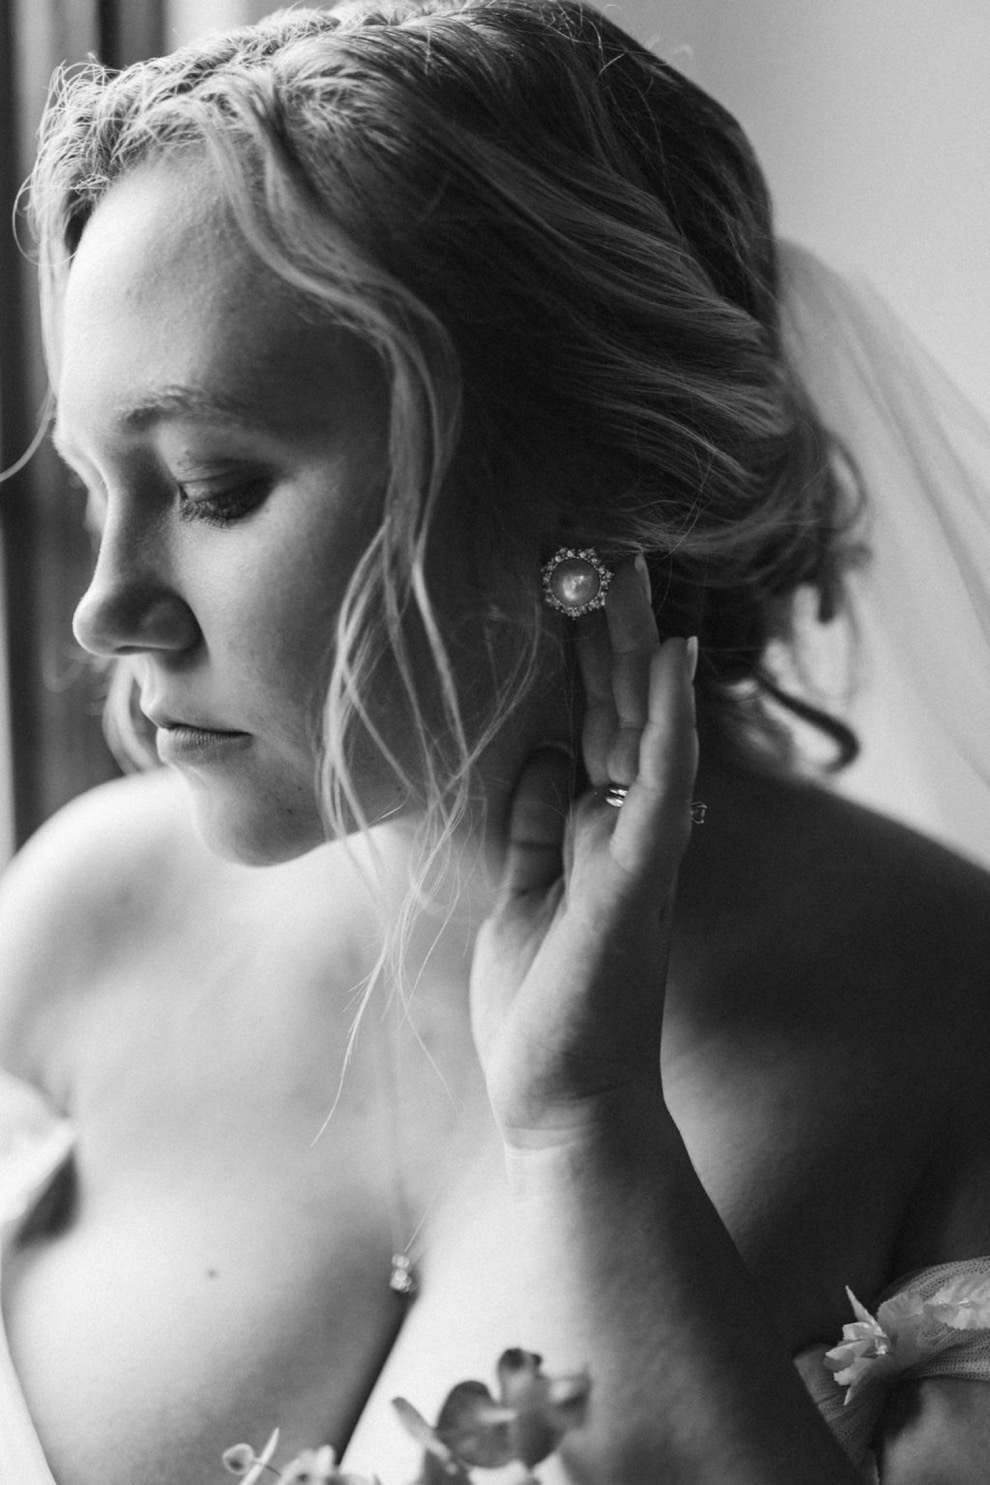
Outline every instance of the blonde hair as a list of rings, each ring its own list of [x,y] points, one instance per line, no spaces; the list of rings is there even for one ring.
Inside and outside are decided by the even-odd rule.
[[[721,106],[596,11],[570,0],[403,0],[391,6],[351,4],[332,12],[294,9],[113,75],[93,65],[64,75],[47,115],[30,197],[39,238],[50,355],[57,362],[57,307],[62,284],[87,219],[113,182],[138,163],[191,150],[212,160],[243,238],[303,303],[365,340],[378,355],[390,388],[389,471],[381,527],[350,580],[337,622],[323,726],[323,803],[331,832],[363,817],[348,761],[358,729],[372,736],[430,825],[435,854],[468,809],[476,760],[536,679],[539,634],[547,622],[537,575],[522,564],[532,538],[595,545],[612,558],[643,549],[651,566],[661,631],[700,634],[702,701],[722,736],[784,750],[766,701],[783,697],[763,663],[770,640],[788,640],[795,591],[810,586],[826,619],[840,606],[853,486],[780,350],[774,237],[767,188],[744,134]],[[450,511],[465,537],[470,575],[486,604],[475,637],[485,704],[466,713],[428,587],[425,557],[438,510]],[[405,770],[376,731],[368,701],[375,670],[386,655],[400,678],[419,749],[417,767]],[[135,746],[124,682],[111,699],[111,730]],[[811,710],[848,754],[856,745],[843,728]],[[428,728],[426,695],[443,725]]]

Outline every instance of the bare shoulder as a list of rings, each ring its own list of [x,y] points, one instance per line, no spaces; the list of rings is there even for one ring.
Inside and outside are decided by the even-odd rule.
[[[881,955],[893,966],[902,985],[970,1000],[974,1014],[990,1010],[990,871],[903,824],[834,795],[814,789],[810,807],[818,821],[818,832],[809,836],[816,854],[826,859],[820,867],[832,881],[837,914],[836,928],[848,927],[852,947],[861,954]]]
[[[990,1039],[990,879],[982,869],[900,824],[815,786],[763,778],[718,791],[703,780],[709,818],[688,849],[682,874],[687,914],[683,942],[675,945],[665,1033],[689,1146],[746,1259],[787,1302],[796,1339],[831,1332],[844,1315],[843,1285],[869,1297],[910,1269],[990,1251],[990,1088],[985,1051]]]
[[[60,811],[28,842],[0,882],[0,1067],[41,1087],[58,1103],[73,1076],[72,1065],[92,1014],[134,1020],[149,1014],[149,996],[158,1008],[166,997],[176,1003],[193,987],[224,983],[236,954],[241,982],[276,974],[286,996],[294,984],[357,982],[363,970],[355,967],[374,908],[368,886],[346,849],[332,844],[280,865],[260,867],[221,859],[206,847],[195,827],[184,780],[168,770],[159,770],[95,788]]]
[[[826,854],[819,929],[808,940],[829,978],[816,987],[838,1027],[842,1065],[853,1068],[859,1085],[867,1072],[878,1136],[884,1128],[883,1109],[891,1111],[903,1147],[917,1139],[919,1162],[911,1185],[905,1188],[891,1265],[894,1275],[932,1264],[990,1254],[990,1088],[986,1052],[990,1039],[990,872],[899,823],[828,794],[808,803],[818,822],[817,854]]]
[[[772,975],[792,1002],[805,988],[812,1001],[827,989],[830,1012],[837,1016],[844,1006],[863,1024],[871,1014],[896,1016],[907,1012],[913,999],[946,1002],[946,997],[969,999],[973,1015],[990,1013],[990,872],[902,824],[819,786],[766,775],[733,777],[713,801],[704,830],[697,832],[685,860],[682,882],[703,937],[708,938],[713,917],[726,923],[732,940],[760,960],[762,984]],[[725,953],[716,935],[716,953]]]
[[[886,876],[878,895],[878,921],[886,942],[896,942],[897,981],[890,986],[886,1024],[905,1050],[891,1060],[902,1074],[905,1120],[924,1120],[927,1096],[934,1092],[936,1119],[927,1156],[905,1204],[892,1263],[894,1274],[910,1273],[928,1265],[990,1255],[990,1079],[986,1050],[990,1042],[990,873],[911,831],[868,817],[867,828],[878,837],[875,849]],[[920,1432],[927,1446],[940,1439],[951,1418],[970,1415],[969,1404],[979,1392],[980,1448],[984,1451],[990,1428],[989,1391],[979,1387],[971,1400],[965,1384],[941,1380],[923,1384],[925,1428]],[[901,1419],[889,1441],[892,1480],[936,1479],[925,1472],[941,1452],[915,1454],[915,1432]],[[959,1467],[961,1454],[941,1454],[950,1479],[984,1478]],[[965,1429],[956,1446],[966,1454]]]
[[[65,806],[32,837],[4,873],[0,890],[0,1063],[21,1077],[37,1081],[39,1047],[53,1031],[58,1016],[113,959],[147,932],[151,915],[158,912],[163,882],[184,880],[190,893],[207,866],[205,851],[194,834],[180,781],[161,770],[101,785]]]
[[[785,827],[782,859],[794,877],[784,897],[794,915],[795,928],[790,936],[792,953],[803,963],[810,993],[824,999],[836,1025],[855,1032],[870,1056],[888,1056],[890,1069],[921,1077],[929,1088],[942,1084],[960,1097],[966,1089],[981,1097],[986,1084],[981,1049],[990,1033],[990,872],[907,826],[832,793],[810,787],[797,793],[793,820]]]
[[[832,1094],[853,1108],[860,1099],[894,1118],[924,1122],[932,1140],[948,1108],[987,1096],[986,1049],[990,1035],[990,877],[982,868],[894,821],[813,785],[758,778],[712,801],[708,821],[687,853],[682,879],[687,910],[685,1019],[695,1038],[717,1034],[742,1059],[754,1045],[787,1048],[786,1065],[805,1067],[830,1116]]]
[[[94,944],[105,945],[107,927],[126,930],[140,904],[142,892],[165,871],[170,875],[179,861],[188,868],[206,854],[192,827],[181,782],[163,770],[124,778],[98,787],[76,798],[45,823],[15,857],[0,883],[0,907],[5,955],[28,940],[60,938],[62,951],[73,951],[77,964],[84,963]]]

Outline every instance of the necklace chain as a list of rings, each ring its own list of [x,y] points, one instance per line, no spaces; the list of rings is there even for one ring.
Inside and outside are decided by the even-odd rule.
[[[444,1180],[441,1176],[409,1237],[403,1244],[401,1234],[407,1224],[409,1203],[406,1197],[403,1163],[401,1156],[401,1097],[402,1093],[401,1058],[401,1020],[403,1005],[397,996],[394,1004],[387,1007],[382,1020],[386,1023],[384,1058],[381,1043],[375,1037],[375,1055],[385,1116],[390,1174],[388,1206],[393,1248],[390,1263],[389,1288],[406,1301],[413,1301],[419,1292],[420,1282],[415,1252],[417,1242],[438,1198]]]

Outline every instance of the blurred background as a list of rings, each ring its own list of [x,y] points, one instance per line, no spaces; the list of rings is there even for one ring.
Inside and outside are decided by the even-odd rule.
[[[985,0],[713,0],[628,0],[604,6],[608,15],[724,102],[745,125],[763,162],[776,200],[779,230],[872,279],[974,401],[990,414],[990,7]],[[82,504],[49,449],[45,447],[0,487],[0,861],[62,803],[116,771],[101,739],[98,680],[73,646],[69,621],[92,560],[81,522]],[[9,230],[18,188],[30,167],[37,124],[54,66],[94,54],[110,66],[123,66],[216,29],[255,20],[274,7],[258,0],[0,0],[0,404],[0,469],[14,468],[34,437],[45,394],[31,267]]]

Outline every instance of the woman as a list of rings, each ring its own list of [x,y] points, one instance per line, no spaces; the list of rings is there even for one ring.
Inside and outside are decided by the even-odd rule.
[[[66,1114],[52,1163],[73,1144],[7,1257],[5,1307],[28,1478],[74,1485],[219,1480],[222,1448],[281,1426],[283,1453],[347,1441],[350,1467],[405,1479],[385,1401],[399,1390],[428,1412],[463,1374],[484,1375],[505,1345],[533,1346],[553,1371],[589,1368],[588,1413],[544,1470],[547,1481],[849,1482],[861,1476],[829,1424],[844,1395],[822,1358],[850,1317],[844,1286],[869,1303],[918,1268],[953,1262],[979,1303],[952,1311],[982,1329],[980,1256],[990,1251],[986,1140],[987,878],[946,851],[804,780],[778,713],[794,707],[766,667],[770,645],[789,641],[798,593],[832,617],[857,540],[855,482],[782,351],[770,206],[747,144],[721,108],[591,11],[508,2],[289,13],[120,75],[70,81],[50,114],[34,184],[59,447],[85,483],[101,548],[75,627],[84,647],[117,663],[116,731],[137,747],[132,690],[168,769],[87,796],[40,834],[9,879],[4,914],[6,1060]],[[857,1461],[872,1441],[885,1483],[983,1478],[989,1393],[956,1375],[896,1379],[888,1362],[866,1385]],[[841,724],[799,701],[796,709],[846,757],[855,745]],[[195,834],[175,805],[188,788]]]

